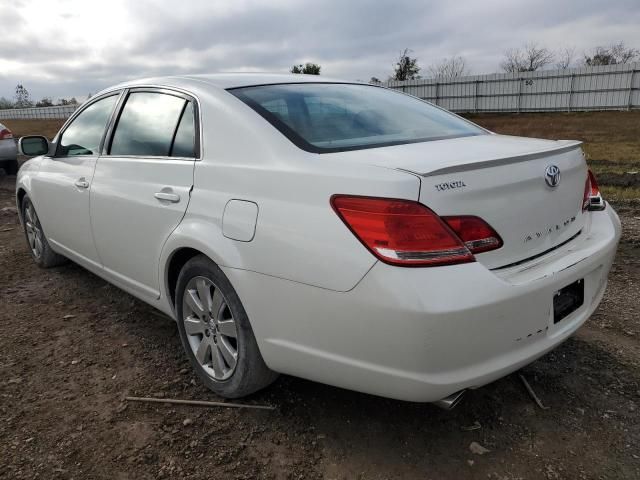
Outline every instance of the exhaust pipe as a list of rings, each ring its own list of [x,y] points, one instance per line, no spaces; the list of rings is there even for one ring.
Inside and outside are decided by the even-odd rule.
[[[449,396],[432,403],[445,410],[451,410],[457,406],[460,401],[461,401],[465,394],[466,390],[461,390]]]

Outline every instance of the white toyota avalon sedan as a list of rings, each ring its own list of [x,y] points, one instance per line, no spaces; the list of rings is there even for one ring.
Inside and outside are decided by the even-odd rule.
[[[217,394],[230,398],[247,395],[270,384],[279,372],[390,398],[454,405],[464,390],[477,388],[526,365],[564,341],[582,325],[601,301],[620,235],[620,223],[614,210],[603,200],[577,141],[551,141],[497,135],[418,98],[377,86],[328,80],[314,76],[246,74],[153,78],[121,84],[97,94],[76,111],[51,142],[37,135],[20,139],[20,151],[33,158],[21,167],[17,181],[17,202],[31,255],[38,265],[51,268],[68,258],[176,319],[185,352],[202,381]]]

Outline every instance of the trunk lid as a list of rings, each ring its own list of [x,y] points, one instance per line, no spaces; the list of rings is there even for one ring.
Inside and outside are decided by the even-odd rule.
[[[478,254],[476,259],[489,268],[498,268],[522,261],[557,247],[578,235],[584,227],[586,217],[581,210],[587,171],[579,141],[554,141],[495,135],[479,136],[390,147],[381,149],[352,152],[357,160],[389,168],[399,169],[421,177],[420,201],[440,215],[475,215],[486,221],[502,237],[504,244],[500,249]],[[552,178],[545,180],[547,167],[555,166],[559,171],[559,181],[554,187]]]

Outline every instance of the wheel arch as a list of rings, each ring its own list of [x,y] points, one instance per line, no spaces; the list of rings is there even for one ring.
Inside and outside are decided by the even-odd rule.
[[[172,309],[175,313],[175,293],[178,277],[184,265],[191,259],[199,255],[207,255],[199,250],[189,247],[180,247],[172,252],[168,258],[165,270],[165,288],[168,301],[169,300]]]
[[[21,186],[17,189],[16,196],[16,204],[19,218],[22,223],[22,205],[24,198],[27,194],[27,192],[25,188]]]
[[[185,263],[196,255],[203,255],[220,267],[228,266],[243,267],[242,258],[234,241],[228,239],[223,236],[220,228],[212,222],[204,222],[191,218],[187,215],[166,241],[163,247],[159,264],[159,270],[160,290],[167,300],[166,304],[175,315],[175,290],[177,283],[177,277]]]

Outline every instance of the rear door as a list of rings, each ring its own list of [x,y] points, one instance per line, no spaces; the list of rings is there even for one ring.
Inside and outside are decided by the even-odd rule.
[[[75,260],[86,265],[99,266],[99,260],[92,236],[89,207],[90,193],[96,161],[120,93],[116,92],[97,99],[84,108],[67,124],[58,137],[56,153],[53,157],[46,156],[41,160],[39,172],[32,180],[31,195],[47,238],[58,249]]]
[[[96,247],[106,272],[119,282],[148,298],[157,298],[159,294],[158,262],[163,244],[182,219],[187,207],[193,182],[194,165],[199,152],[196,104],[193,98],[175,91],[154,89],[134,89],[128,92],[105,149],[97,164],[91,194],[91,218]]]

